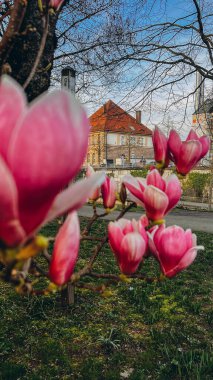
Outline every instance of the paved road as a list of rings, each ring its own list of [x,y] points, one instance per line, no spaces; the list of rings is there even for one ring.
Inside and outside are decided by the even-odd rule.
[[[166,218],[166,222],[167,226],[175,224],[181,226],[185,229],[186,228],[190,228],[194,231],[202,231],[206,232],[213,233],[213,212],[197,211],[193,211],[176,209],[176,210],[170,213]],[[93,212],[92,207],[88,205],[84,205],[79,211],[79,216],[91,217]],[[125,214],[125,218],[130,219],[134,218],[137,219],[142,215],[138,212],[129,212]],[[103,219],[110,220],[114,220],[119,213],[118,211],[114,211]],[[105,211],[101,208],[98,208],[98,213],[102,213]]]

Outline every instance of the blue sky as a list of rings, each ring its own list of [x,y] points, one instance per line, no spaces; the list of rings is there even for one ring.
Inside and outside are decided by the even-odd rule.
[[[190,126],[191,122],[191,115],[194,110],[194,104],[193,97],[189,98],[187,114],[185,115],[185,102],[181,102],[177,105],[173,105],[170,109],[167,106],[167,98],[169,94],[169,90],[165,87],[159,92],[153,94],[152,101],[144,103],[140,102],[148,88],[148,77],[147,82],[147,88],[142,75],[147,68],[147,63],[130,62],[126,66],[122,76],[120,74],[120,85],[118,85],[112,74],[111,82],[105,88],[98,77],[93,79],[93,88],[87,98],[84,93],[79,92],[79,97],[86,102],[86,106],[89,114],[90,114],[110,98],[128,111],[134,113],[136,108],[142,108],[143,122],[150,127],[157,125],[165,124],[168,120],[173,120],[177,125],[181,125],[184,114],[185,116],[185,125],[187,130]],[[172,22],[186,15],[191,15],[179,21],[183,25],[193,19],[192,13],[196,11],[192,0],[169,0],[165,2],[164,0],[150,0],[146,1],[136,0],[123,1],[123,6],[116,8],[124,18],[129,18],[133,24],[134,29],[146,26],[152,23]],[[88,33],[88,39],[97,33],[101,32],[101,18],[87,20],[79,29]],[[175,99],[180,98],[182,93],[185,97],[188,92],[193,91],[195,87],[195,73],[185,82],[175,88]],[[178,35],[171,40],[172,34],[168,31],[160,41],[161,43],[171,39],[170,44],[178,42],[185,42],[189,32],[184,35]],[[201,50],[195,59],[202,61],[204,56]],[[144,37],[144,33],[139,32],[136,37],[137,40]],[[83,73],[78,73],[77,81],[83,76]],[[138,84],[135,88],[132,83]],[[204,0],[200,3],[208,3]],[[212,1],[209,7],[213,7]],[[105,20],[106,16],[104,16],[102,20]],[[163,109],[167,108],[165,113]]]

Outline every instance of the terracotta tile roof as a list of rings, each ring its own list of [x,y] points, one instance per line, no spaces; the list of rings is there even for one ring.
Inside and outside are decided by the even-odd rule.
[[[152,131],[144,125],[140,123],[138,123],[134,117],[130,115],[125,111],[113,102],[110,100],[106,103],[90,116],[91,132],[96,132],[105,131],[117,133],[124,133],[122,134],[128,133],[144,135],[151,135]]]

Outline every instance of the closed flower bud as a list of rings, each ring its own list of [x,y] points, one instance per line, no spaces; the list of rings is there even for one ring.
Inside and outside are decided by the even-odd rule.
[[[53,283],[60,286],[68,282],[74,270],[78,255],[80,238],[80,230],[78,218],[77,213],[73,212],[74,213],[69,214],[65,222],[57,234],[55,242],[51,261],[49,269],[49,277]]]
[[[146,254],[147,250],[147,242],[148,240],[146,232],[142,223],[135,220],[130,221],[123,218],[115,222],[110,222],[108,227],[108,231],[109,243],[114,253],[119,265],[121,272],[125,274],[130,274],[135,272],[143,258]]]
[[[102,196],[103,200],[103,204],[105,209],[111,209],[115,206],[116,198],[116,184],[113,178],[106,176],[105,182],[102,184],[101,189]]]
[[[154,150],[155,161],[160,164],[161,167],[164,168],[168,167],[169,161],[168,146],[168,142],[166,137],[161,130],[157,127],[155,127],[155,129],[153,133],[152,134],[152,138]]]
[[[120,200],[122,204],[125,204],[127,198],[127,194],[125,185],[122,183],[119,195]]]

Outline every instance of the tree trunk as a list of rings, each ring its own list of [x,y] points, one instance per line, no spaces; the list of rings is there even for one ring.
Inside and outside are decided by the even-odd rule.
[[[42,37],[44,33],[44,17],[38,7],[38,1],[34,0],[29,0],[27,5],[26,12],[17,37],[15,37],[13,46],[8,56],[6,62],[11,66],[11,76],[17,80],[23,86],[30,74],[38,54],[41,45]],[[50,78],[54,54],[57,42],[55,32],[56,24],[58,15],[52,12],[53,13],[49,13],[49,23],[48,32],[45,45],[44,50],[34,75],[28,86],[26,87],[26,91],[29,102],[48,89],[50,82]]]

